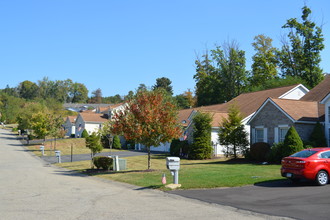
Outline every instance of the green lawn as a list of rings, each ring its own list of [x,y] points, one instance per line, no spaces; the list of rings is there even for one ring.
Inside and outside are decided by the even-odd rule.
[[[211,160],[181,160],[181,166],[179,172],[179,183],[182,185],[181,189],[203,188],[230,187],[234,187],[255,184],[261,182],[283,179],[280,174],[280,165],[262,165],[246,163],[239,161],[235,163],[231,161],[224,161],[224,159],[215,159]],[[87,173],[98,177],[127,183],[143,187],[154,188],[166,190],[164,186],[161,182],[162,174],[165,173],[167,178],[167,183],[172,183],[173,179],[170,173],[166,168],[165,155],[157,156],[152,157],[151,164],[152,171],[146,171],[147,165],[147,156],[127,157],[127,166],[128,170],[119,172],[91,172],[90,167],[90,161],[57,164],[57,165],[65,168]]]

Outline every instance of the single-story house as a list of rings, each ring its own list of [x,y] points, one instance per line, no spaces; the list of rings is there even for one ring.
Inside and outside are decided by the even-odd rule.
[[[325,125],[325,132],[328,144],[329,147],[329,133],[330,124],[329,120],[330,106],[330,76],[326,75],[324,80],[299,100],[293,100],[269,98],[264,102],[253,116],[249,119],[248,123],[251,127],[251,143],[261,142],[265,142],[271,145],[283,141],[288,130],[291,126],[295,127],[302,140],[309,140],[310,135],[313,130],[316,123],[319,122]]]
[[[250,135],[250,127],[247,123],[255,113],[262,104],[270,97],[281,99],[285,99],[298,100],[310,91],[304,86],[299,84],[297,85],[287,86],[283,87],[265,90],[255,92],[245,93],[242,94],[233,99],[228,102],[220,104],[200,107],[198,108],[192,109],[190,118],[192,118],[198,111],[202,112],[206,112],[210,113],[213,117],[212,126],[212,131],[211,136],[214,149],[214,156],[223,155],[224,147],[219,144],[218,136],[219,126],[221,127],[222,119],[227,117],[230,106],[234,104],[238,107],[243,117],[242,123],[245,125],[245,129]],[[193,130],[193,125],[192,120],[187,127],[188,142],[192,142]]]
[[[81,134],[85,128],[89,135],[93,133],[94,132],[96,132],[103,127],[103,123],[107,121],[108,121],[108,119],[104,114],[92,113],[79,113],[75,122],[76,131],[75,133],[75,137],[81,137]]]

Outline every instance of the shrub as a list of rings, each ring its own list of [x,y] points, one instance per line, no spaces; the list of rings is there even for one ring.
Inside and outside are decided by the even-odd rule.
[[[85,130],[87,129],[84,129],[81,135],[81,138],[85,138],[89,137],[89,135],[87,131]]]
[[[116,149],[121,149],[121,144],[120,139],[118,135],[115,135],[113,139],[113,148]]]
[[[324,128],[318,121],[314,128],[310,136],[309,140],[314,143],[313,147],[326,147],[327,145],[325,136],[324,132]]]
[[[296,152],[303,150],[303,143],[299,135],[294,127],[292,125],[288,131],[285,137],[285,138],[282,150],[282,156],[285,157],[290,155]]]
[[[273,145],[270,149],[270,151],[268,155],[267,156],[267,161],[271,163],[280,163],[283,157],[281,149],[283,149],[283,145],[285,145],[281,142],[279,143],[274,143]]]
[[[190,150],[189,151],[189,159],[201,160],[206,159],[210,159],[212,155],[213,149],[210,143],[204,139],[208,139],[207,138],[199,137],[200,138],[195,138],[194,142],[191,146]]]
[[[108,170],[113,169],[113,159],[108,157],[102,156],[97,156],[93,158],[93,163],[97,168],[98,169],[103,168],[101,169]]]
[[[267,155],[268,155],[270,151],[270,147],[268,143],[263,142],[259,142],[251,145],[250,150],[250,151],[249,155],[252,160],[261,161],[259,162],[266,161],[267,159]]]
[[[188,156],[189,145],[187,140],[183,141],[180,141],[179,139],[176,139],[172,140],[170,148],[170,154],[173,156],[175,156],[183,158],[187,158]]]

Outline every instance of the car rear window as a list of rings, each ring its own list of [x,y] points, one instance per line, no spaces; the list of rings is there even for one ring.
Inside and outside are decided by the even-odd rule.
[[[290,157],[293,157],[306,158],[318,152],[319,151],[307,150],[303,150],[305,151],[301,151],[291,155]]]

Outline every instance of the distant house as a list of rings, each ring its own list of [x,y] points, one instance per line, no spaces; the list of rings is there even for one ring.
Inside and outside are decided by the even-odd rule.
[[[65,121],[64,125],[63,125],[66,132],[66,134],[65,135],[70,137],[75,134],[75,123],[77,116],[67,116],[66,120]]]
[[[215,105],[205,106],[193,109],[192,110],[190,118],[193,118],[194,114],[198,112],[208,112],[213,116],[211,137],[215,155],[223,155],[224,147],[219,144],[218,135],[219,128],[222,122],[222,119],[228,117],[228,112],[231,105],[235,104],[239,109],[243,117],[242,123],[245,125],[245,129],[250,135],[250,127],[247,123],[255,113],[262,104],[270,97],[281,99],[285,99],[298,100],[310,91],[304,86],[300,84],[296,85],[288,86],[254,92],[244,93],[229,101],[230,102]],[[188,142],[192,142],[193,130],[193,123],[191,122],[187,127]]]
[[[182,109],[184,110],[180,110],[178,116],[178,122],[184,129],[190,124],[191,120],[190,116],[191,116],[192,109]],[[168,152],[170,151],[170,147],[171,143],[167,142],[165,143],[163,143],[159,146],[151,146],[150,149],[151,151]],[[137,143],[135,146],[135,150],[144,150],[145,148],[145,146],[141,144]],[[187,136],[184,132],[180,140],[186,140],[187,138]]]
[[[299,100],[289,100],[272,98],[268,98],[261,106],[253,116],[249,119],[248,123],[251,127],[251,143],[260,142],[265,142],[271,144],[284,141],[286,133],[291,126],[295,127],[298,133],[303,140],[309,140],[310,135],[316,123],[319,122],[325,126],[325,132],[328,144],[330,146],[329,142],[330,126],[330,119],[329,115],[330,111],[330,76],[326,75],[325,79]]]
[[[76,131],[75,133],[75,137],[81,137],[81,134],[85,128],[88,133],[89,134],[93,134],[91,133],[96,132],[103,127],[103,123],[107,121],[108,119],[104,114],[92,113],[79,113],[75,122]]]

